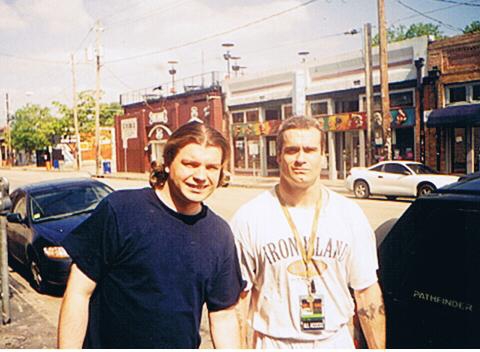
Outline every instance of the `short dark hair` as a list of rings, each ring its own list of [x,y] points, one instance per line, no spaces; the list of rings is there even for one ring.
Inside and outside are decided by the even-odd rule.
[[[283,121],[280,126],[279,131],[276,138],[276,144],[277,156],[280,155],[283,147],[284,139],[284,133],[289,130],[294,129],[307,129],[314,128],[320,131],[321,139],[323,139],[323,131],[320,124],[316,119],[308,117],[302,116],[293,116]]]
[[[153,188],[162,188],[168,178],[168,173],[164,170],[169,167],[181,149],[187,145],[193,143],[201,145],[219,147],[222,152],[222,166],[218,186],[223,185],[224,179],[224,169],[230,154],[230,148],[228,143],[224,136],[217,130],[203,123],[195,122],[191,122],[183,125],[172,133],[164,147],[163,156],[163,164],[152,165],[152,169],[150,173],[149,182]]]

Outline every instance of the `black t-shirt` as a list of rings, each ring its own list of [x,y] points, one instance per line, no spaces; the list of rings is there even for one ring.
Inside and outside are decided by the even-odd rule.
[[[204,205],[199,214],[188,216],[177,213],[161,202],[152,188],[116,191],[104,199],[90,217],[65,238],[62,244],[82,272],[98,284],[90,300],[88,325],[84,348],[198,348],[200,344],[199,330],[203,303],[207,303],[208,311],[217,311],[235,304],[243,287],[242,279],[232,233],[227,223]]]

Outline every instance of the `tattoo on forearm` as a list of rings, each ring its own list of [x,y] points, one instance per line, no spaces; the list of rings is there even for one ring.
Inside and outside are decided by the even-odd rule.
[[[385,315],[385,308],[383,304],[377,307],[374,303],[373,303],[368,306],[368,308],[362,308],[357,311],[358,314],[360,318],[365,318],[369,320],[373,320],[376,318],[376,314]]]

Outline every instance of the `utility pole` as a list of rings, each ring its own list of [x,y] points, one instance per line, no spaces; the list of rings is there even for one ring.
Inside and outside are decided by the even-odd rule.
[[[100,26],[100,22],[99,19],[95,25],[95,31],[96,35],[95,40],[95,70],[96,74],[95,95],[95,173],[97,176],[100,175],[101,166],[100,143],[100,33],[102,29]]]
[[[364,53],[365,77],[366,99],[367,130],[367,164],[368,166],[372,165],[373,156],[372,155],[373,150],[372,139],[373,106],[373,86],[372,63],[372,47],[371,24],[367,22],[364,26]]]
[[[385,7],[384,0],[377,0],[378,8],[379,45],[380,70],[381,86],[381,94],[383,126],[383,142],[384,146],[382,153],[384,160],[391,160],[391,124],[390,103],[388,82],[389,84],[388,75],[388,52],[387,33],[385,17]]]
[[[7,165],[12,165],[12,161],[11,157],[12,151],[11,153],[12,148],[11,143],[11,135],[10,122],[9,101],[9,96],[7,92],[6,95],[6,132],[7,142],[6,159]]]
[[[81,159],[80,140],[78,120],[77,94],[76,89],[76,78],[75,63],[74,56],[75,55],[71,54],[72,74],[72,78],[73,100],[73,116],[74,120],[75,138],[75,159],[76,169],[80,171],[81,165]]]

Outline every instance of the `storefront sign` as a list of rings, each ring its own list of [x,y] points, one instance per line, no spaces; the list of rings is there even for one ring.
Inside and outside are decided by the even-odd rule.
[[[270,121],[249,123],[243,123],[233,124],[231,128],[232,134],[235,138],[240,137],[248,136],[252,136],[269,135],[276,134],[280,125],[282,121],[278,120],[274,120]]]
[[[415,125],[415,111],[413,107],[409,108],[403,108],[399,109],[391,110],[392,123],[392,127],[394,128],[411,127]]]
[[[150,112],[149,115],[149,124],[152,125],[156,123],[162,123],[167,124],[168,122],[168,116],[167,109],[163,109],[163,110],[156,112]]]
[[[138,137],[137,130],[137,119],[135,118],[131,118],[127,119],[121,120],[121,137],[123,144],[123,148],[126,149],[127,147],[128,139],[135,139]]]

